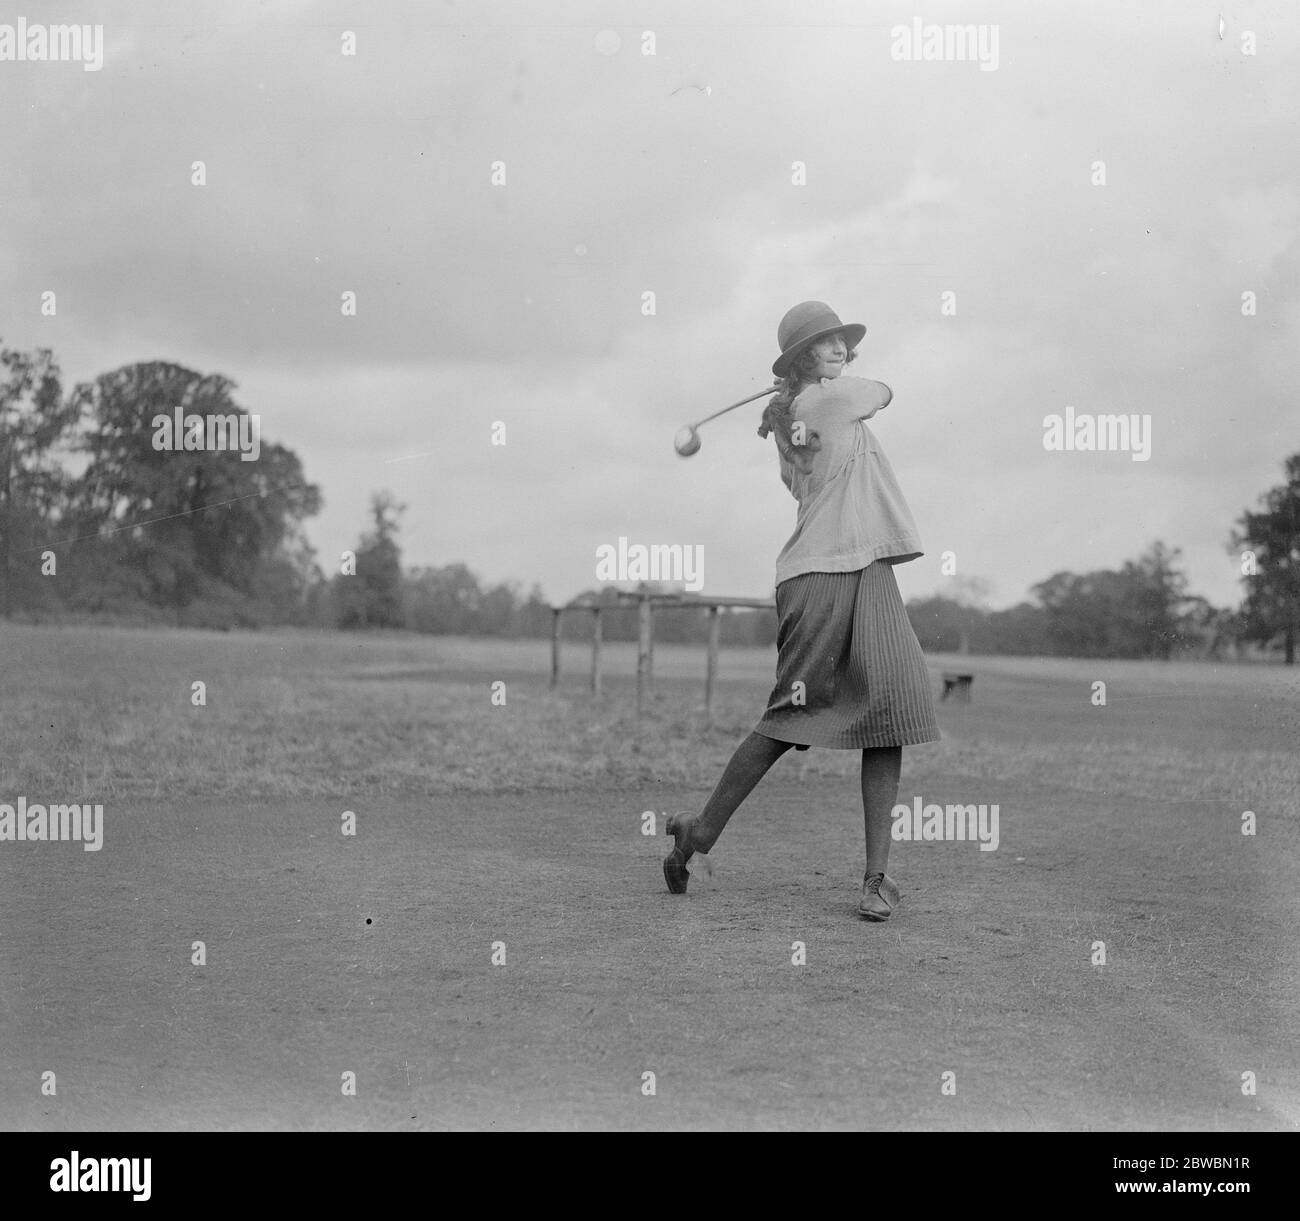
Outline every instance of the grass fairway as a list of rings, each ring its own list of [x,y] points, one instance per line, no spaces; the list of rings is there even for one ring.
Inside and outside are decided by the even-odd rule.
[[[1300,797],[1300,676],[1275,667],[961,658],[976,675],[972,705],[939,705],[944,742],[905,750],[900,802],[999,804],[1000,845],[989,853],[970,843],[896,843],[890,862],[904,901],[887,926],[854,917],[863,853],[856,752],[788,754],[738,813],[687,897],[668,896],[659,867],[664,837],[642,835],[642,812],[699,808],[733,747],[758,718],[772,678],[773,653],[725,652],[714,728],[702,724],[703,650],[658,646],[653,706],[636,721],[630,649],[610,645],[605,694],[586,693],[584,652],[568,649],[560,691],[547,690],[547,643],[297,634],[220,634],[0,626],[0,801],[103,803],[103,850],[67,843],[0,843],[0,1124],[8,1128],[846,1128],[1293,1129],[1300,1125],[1296,892]],[[357,813],[356,837],[339,833],[343,810]],[[193,941],[206,943],[207,965],[191,965]],[[1257,835],[1240,834],[1245,810],[1257,816]],[[43,1072],[56,1073],[57,1095],[41,1094]],[[206,706],[191,703],[193,682],[206,683]],[[1107,683],[1105,707],[1090,702],[1096,681]],[[935,681],[956,660],[930,658]]]

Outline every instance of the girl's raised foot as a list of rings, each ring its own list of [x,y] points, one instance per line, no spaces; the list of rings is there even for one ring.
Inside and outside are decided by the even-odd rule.
[[[675,844],[663,861],[663,871],[669,891],[675,894],[682,894],[686,892],[689,875],[687,864],[694,852],[690,847],[690,832],[694,819],[681,814],[670,816],[665,826],[666,831],[674,836]]]

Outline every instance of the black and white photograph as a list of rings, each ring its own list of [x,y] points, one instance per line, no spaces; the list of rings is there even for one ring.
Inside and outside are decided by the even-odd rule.
[[[1249,1194],[1261,1165],[1236,1142],[1300,1131],[1300,10],[1286,1],[1032,0],[382,0],[31,0],[0,16],[0,1130],[55,1139],[53,1163],[26,1167],[46,1194],[107,1192],[169,1207],[199,1190],[176,1166],[113,1155],[112,1137],[290,1134],[307,1150],[339,1133],[840,1133],[1107,1137],[1088,1171],[1098,1194]]]

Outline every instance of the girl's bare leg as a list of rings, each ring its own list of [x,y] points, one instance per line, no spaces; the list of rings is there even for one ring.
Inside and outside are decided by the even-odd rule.
[[[736,750],[699,817],[673,816],[665,828],[674,838],[674,846],[663,862],[664,877],[671,893],[685,893],[688,879],[686,864],[695,852],[707,853],[713,846],[731,816],[769,769],[793,744],[774,740],[756,732],[752,732]]]
[[[700,815],[693,819],[683,818],[678,821],[686,832],[679,837],[683,862],[696,852],[709,853],[732,815],[770,768],[793,744],[776,740],[752,731],[734,753]]]
[[[866,876],[886,872],[891,841],[892,811],[896,803],[901,771],[902,746],[862,749],[861,785],[864,815],[866,850]]]
[[[700,815],[691,825],[689,844],[691,852],[709,853],[731,816],[776,761],[792,747],[792,743],[778,741],[753,731],[738,747]]]

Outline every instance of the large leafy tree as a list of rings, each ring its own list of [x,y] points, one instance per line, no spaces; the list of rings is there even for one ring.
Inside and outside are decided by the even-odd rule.
[[[372,531],[363,536],[356,553],[356,571],[354,575],[340,575],[335,578],[338,626],[345,628],[386,627],[403,627],[406,622],[400,548],[396,541],[401,515],[406,509],[387,492],[373,494],[371,501]]]
[[[1121,572],[1126,587],[1123,598],[1127,623],[1133,625],[1141,644],[1142,655],[1167,661],[1183,638],[1185,622],[1194,601],[1188,594],[1188,579],[1178,565],[1182,555],[1179,548],[1168,549],[1161,541],[1155,541],[1137,561],[1126,561]]]
[[[1245,637],[1266,644],[1282,635],[1285,664],[1295,664],[1297,640],[1300,635],[1300,454],[1293,455],[1284,462],[1286,482],[1263,493],[1259,511],[1246,510],[1238,520],[1230,545],[1233,552],[1254,552],[1253,571],[1243,572],[1246,595],[1240,616]]]
[[[476,630],[483,593],[479,580],[464,563],[454,563],[440,568],[426,567],[413,569],[407,582],[412,627],[417,631],[438,634],[471,634]]]
[[[15,591],[30,598],[37,584],[42,525],[54,517],[67,480],[54,454],[76,419],[76,409],[62,398],[60,369],[49,348],[26,353],[0,348],[0,612],[7,618],[13,614]]]
[[[963,633],[966,629],[966,609],[953,599],[936,595],[921,599],[914,599],[908,603],[906,608],[909,619],[923,650],[930,652],[958,652]]]
[[[1082,575],[1061,571],[1032,588],[1047,617],[1047,630],[1056,652],[1084,656],[1147,657],[1167,660],[1181,640],[1189,602],[1185,575],[1177,566],[1181,552],[1156,541],[1138,560],[1126,562],[1120,571],[1100,570]]]
[[[284,543],[297,541],[302,520],[320,510],[320,489],[305,481],[298,456],[287,448],[262,440],[257,461],[243,461],[239,451],[155,449],[155,416],[172,418],[177,407],[186,415],[247,416],[233,400],[234,383],[221,375],[205,375],[172,363],[156,361],[128,365],[75,388],[71,403],[89,419],[84,446],[90,462],[75,487],[72,505],[80,534],[88,529],[116,542],[122,550],[120,562],[132,566],[143,579],[150,602],[181,608],[219,586],[251,597]]]

